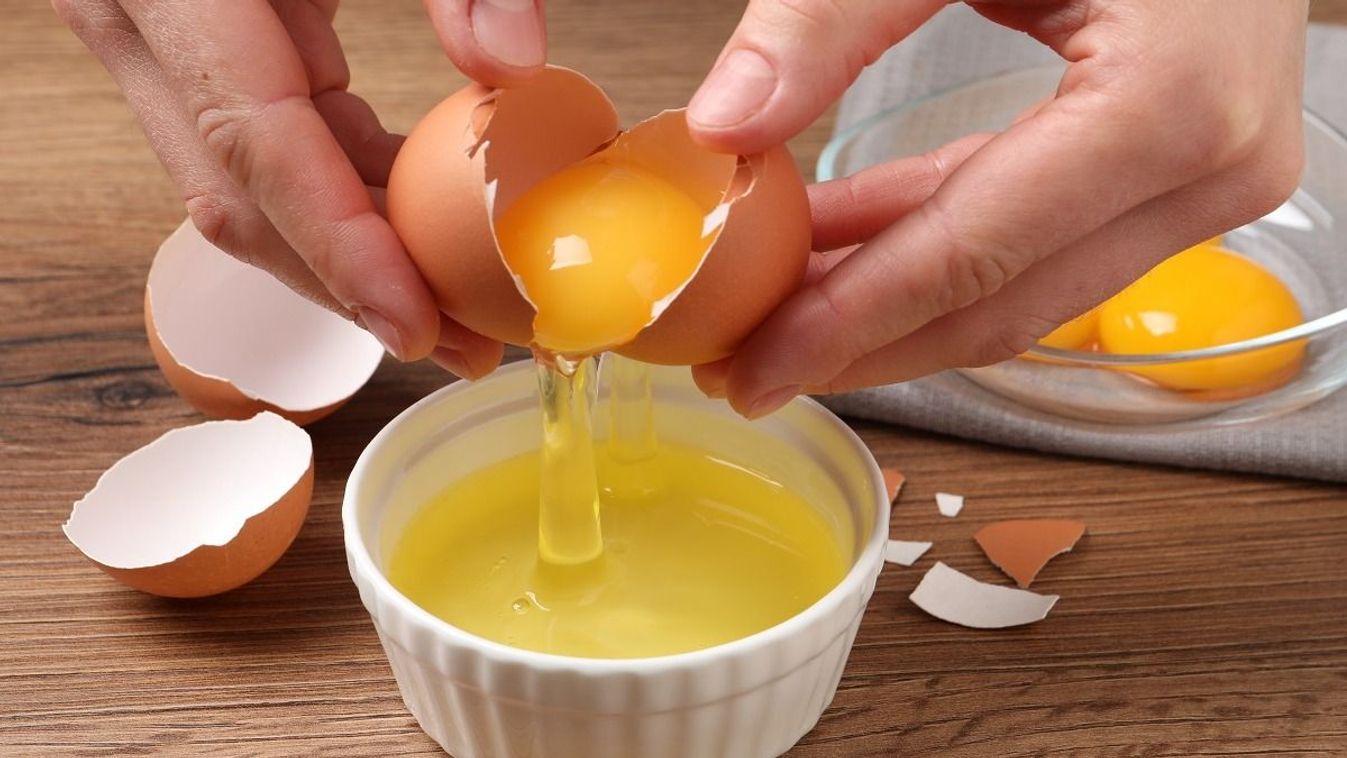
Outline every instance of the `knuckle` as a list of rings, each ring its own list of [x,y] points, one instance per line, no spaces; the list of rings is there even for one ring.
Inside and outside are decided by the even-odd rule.
[[[185,197],[185,205],[190,218],[202,237],[215,246],[246,262],[251,263],[251,254],[247,252],[246,245],[242,245],[235,214],[230,203],[219,196],[209,193],[197,193]]]
[[[204,90],[195,94],[191,115],[201,141],[234,181],[246,190],[252,189],[258,176],[257,168],[262,163],[256,146],[277,135],[285,119],[293,115],[281,112],[299,108],[314,109],[313,103],[306,94],[286,94],[272,99],[254,100],[237,100],[228,96]]]
[[[1305,159],[1302,139],[1298,130],[1295,139],[1272,142],[1265,146],[1258,160],[1260,167],[1254,174],[1246,200],[1250,204],[1247,210],[1253,218],[1260,217],[1274,210],[1291,197],[1299,185],[1305,164]]]
[[[937,306],[942,313],[958,310],[993,294],[1014,276],[1018,268],[1010,263],[1021,256],[1005,243],[987,238],[956,221],[936,203],[928,217],[935,226],[938,237],[944,241],[943,261],[944,269],[942,274],[944,285],[939,291]]]
[[[1267,114],[1263,98],[1256,92],[1237,92],[1220,82],[1202,83],[1211,77],[1206,73],[1184,73],[1170,74],[1164,96],[1139,99],[1142,117],[1151,136],[1147,143],[1169,146],[1166,150],[1155,152],[1155,158],[1188,175],[1200,176],[1238,164],[1248,159],[1259,146],[1265,131]]]
[[[231,176],[241,185],[248,185],[251,172],[247,136],[252,116],[248,110],[241,107],[216,104],[199,107],[193,115],[198,134],[204,144]]]
[[[858,338],[858,330],[854,328],[855,320],[851,311],[844,299],[825,284],[812,289],[816,302],[816,316],[829,326],[825,331],[833,342],[840,357],[840,363],[844,365],[858,359],[868,351]]]

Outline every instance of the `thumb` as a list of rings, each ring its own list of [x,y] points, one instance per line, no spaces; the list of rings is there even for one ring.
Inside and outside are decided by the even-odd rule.
[[[726,152],[753,153],[783,142],[803,129],[833,103],[864,68],[946,5],[948,0],[751,0],[744,16],[709,75],[689,104],[688,119],[694,138],[706,146]]]
[[[488,86],[508,86],[519,83],[541,69],[546,60],[546,33],[542,0],[423,0],[441,45],[458,68],[471,79]]]

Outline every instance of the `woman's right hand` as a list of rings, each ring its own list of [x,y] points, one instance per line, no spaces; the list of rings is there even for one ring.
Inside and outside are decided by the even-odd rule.
[[[428,357],[459,376],[478,377],[491,371],[500,361],[503,347],[440,314],[430,291],[383,214],[382,202],[388,174],[403,138],[385,131],[367,102],[348,91],[349,69],[332,23],[337,0],[53,0],[57,13],[103,63],[125,94],[157,155],[182,194],[191,218],[207,239],[241,260],[265,269],[301,294],[362,324],[402,361]],[[540,69],[546,57],[542,10],[529,0],[426,0],[427,11],[448,54],[465,74],[490,86],[513,83]]]

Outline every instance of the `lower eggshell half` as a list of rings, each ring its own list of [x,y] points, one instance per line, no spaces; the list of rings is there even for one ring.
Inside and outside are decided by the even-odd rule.
[[[149,288],[144,296],[144,318],[148,342],[159,369],[174,390],[196,409],[211,418],[220,419],[246,420],[263,411],[271,411],[301,426],[309,425],[333,413],[345,404],[349,398],[320,408],[304,411],[292,411],[246,395],[228,382],[200,374],[178,363],[161,339],[154,320]]]
[[[194,598],[219,594],[239,587],[255,579],[276,563],[297,536],[308,512],[312,497],[314,478],[313,461],[311,457],[309,466],[296,484],[271,507],[247,520],[237,536],[224,546],[204,545],[171,562],[154,566],[130,569],[110,567],[93,561],[104,571],[119,581],[135,589],[159,596],[175,598]]]

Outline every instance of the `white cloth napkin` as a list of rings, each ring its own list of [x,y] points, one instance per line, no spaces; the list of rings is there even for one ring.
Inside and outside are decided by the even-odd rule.
[[[1048,415],[1028,412],[949,371],[929,378],[826,398],[821,400],[841,414],[895,423],[957,436],[1049,452],[1209,468],[1269,473],[1347,482],[1347,389],[1300,411],[1273,419],[1219,428],[1160,434],[1139,434],[1121,427],[1069,424]],[[1056,55],[1028,37],[988,22],[964,5],[952,5],[864,72],[841,102],[837,128],[842,129],[890,106],[989,75],[1059,61]],[[1311,25],[1305,105],[1335,125],[1347,128],[1347,28]],[[861,156],[872,164],[893,156]]]

